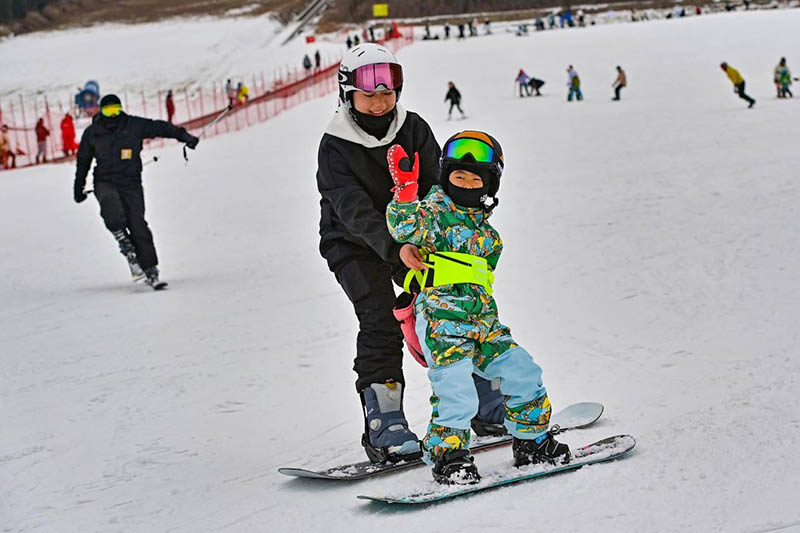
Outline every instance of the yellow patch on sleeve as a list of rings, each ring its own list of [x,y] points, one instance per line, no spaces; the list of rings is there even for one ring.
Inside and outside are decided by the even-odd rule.
[[[121,159],[124,160],[128,160],[132,159],[132,153],[133,153],[132,149],[122,149],[121,152]]]

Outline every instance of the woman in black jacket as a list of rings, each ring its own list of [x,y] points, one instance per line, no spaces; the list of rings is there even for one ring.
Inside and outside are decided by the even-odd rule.
[[[377,463],[421,456],[418,439],[409,429],[402,407],[404,380],[402,365],[403,335],[392,312],[395,302],[394,282],[401,285],[408,268],[422,269],[421,257],[416,246],[397,244],[388,232],[385,210],[392,197],[393,182],[389,172],[386,154],[391,145],[400,144],[413,159],[419,158],[419,195],[424,196],[438,179],[440,148],[429,125],[417,114],[406,110],[398,102],[403,86],[402,67],[392,53],[381,45],[369,43],[354,47],[346,52],[339,69],[339,106],[319,144],[317,182],[321,196],[320,252],[353,305],[359,324],[354,369],[357,375],[356,388],[361,398],[365,420],[365,430],[362,441],[369,458]],[[482,418],[502,421],[502,397],[486,381],[477,388],[491,394],[483,394],[481,413],[498,412]]]
[[[457,89],[451,80],[448,84],[448,91],[445,97],[445,102],[450,101],[450,107],[448,113],[448,120],[450,120],[452,115],[453,107],[457,107],[457,108],[461,114],[462,118],[466,118],[464,113],[460,106],[461,96],[460,92]]]

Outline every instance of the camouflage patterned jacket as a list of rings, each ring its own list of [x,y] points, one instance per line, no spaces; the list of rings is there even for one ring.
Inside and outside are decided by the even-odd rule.
[[[409,203],[397,203],[393,201],[388,204],[386,213],[388,228],[393,238],[400,243],[410,243],[418,246],[424,251],[431,252],[436,251],[443,252],[448,251],[465,253],[486,258],[490,268],[495,269],[501,253],[503,245],[500,235],[488,222],[488,214],[481,208],[463,208],[455,204],[439,185],[434,185],[423,200]],[[493,300],[481,286],[470,284],[456,285],[430,288],[423,291],[428,299],[433,296],[430,292],[463,297],[469,295],[478,297],[472,312],[483,313],[488,312],[487,305],[496,312]],[[473,305],[458,305],[465,311]]]

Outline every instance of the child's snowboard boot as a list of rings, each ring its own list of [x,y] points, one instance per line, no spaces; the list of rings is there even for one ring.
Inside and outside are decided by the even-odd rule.
[[[532,465],[544,463],[548,463],[553,465],[570,463],[571,455],[568,445],[556,441],[552,436],[558,433],[558,426],[554,426],[552,429],[536,439],[529,440],[513,437],[512,447],[514,458],[514,466],[519,467],[531,464]]]
[[[361,396],[365,419],[365,432],[362,437],[362,444],[370,460],[376,463],[396,462],[421,458],[422,454],[419,440],[415,434],[410,430],[402,408],[402,384],[391,382],[383,384],[372,384],[361,392]]]
[[[473,459],[468,450],[462,449],[444,453],[436,457],[432,471],[433,478],[438,483],[446,485],[468,485],[478,483],[481,479]]]
[[[507,434],[507,430],[504,425],[505,415],[504,397],[499,390],[499,384],[495,387],[494,381],[487,380],[477,375],[473,374],[473,378],[478,395],[479,401],[479,406],[477,415],[471,420],[471,426],[476,435],[484,437],[489,436],[499,436]]]

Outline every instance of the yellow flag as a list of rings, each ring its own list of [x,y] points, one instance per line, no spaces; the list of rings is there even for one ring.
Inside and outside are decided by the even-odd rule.
[[[373,17],[389,17],[389,8],[388,4],[373,4]]]

